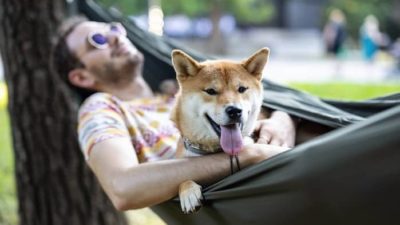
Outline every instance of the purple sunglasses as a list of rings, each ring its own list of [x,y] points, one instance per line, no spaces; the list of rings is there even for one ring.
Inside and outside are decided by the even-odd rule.
[[[114,22],[109,24],[109,31],[107,32],[100,32],[96,31],[89,33],[88,37],[87,35],[88,41],[93,47],[94,47],[98,49],[104,49],[108,47],[109,46],[108,43],[107,33],[109,32],[118,35],[120,35],[127,36],[125,28],[119,23],[116,23]]]

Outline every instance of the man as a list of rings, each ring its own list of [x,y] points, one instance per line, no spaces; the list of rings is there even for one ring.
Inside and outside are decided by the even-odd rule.
[[[66,81],[79,92],[89,90],[96,93],[87,98],[80,108],[78,133],[80,145],[90,167],[94,172],[103,188],[117,209],[124,210],[146,207],[163,202],[177,195],[179,183],[190,179],[200,184],[206,185],[214,182],[228,175],[230,170],[229,156],[223,153],[191,158],[174,159],[175,150],[179,134],[169,118],[169,112],[172,102],[170,97],[156,96],[142,77],[143,56],[127,38],[125,29],[119,24],[113,23],[109,24],[78,20],[70,20],[64,24],[60,37],[54,49],[52,59],[54,69]],[[244,147],[238,156],[242,168],[254,164],[286,150],[294,144],[295,128],[294,121],[284,112],[273,112],[270,119],[260,121],[257,127],[259,136],[256,144]]]

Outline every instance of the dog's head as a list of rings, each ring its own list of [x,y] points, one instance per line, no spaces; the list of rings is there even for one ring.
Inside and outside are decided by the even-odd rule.
[[[263,48],[245,60],[238,62],[223,60],[213,60],[202,62],[198,62],[180,50],[174,50],[172,53],[172,59],[180,89],[177,96],[177,103],[172,115],[172,120],[174,120],[182,135],[191,141],[206,146],[221,147],[226,153],[235,154],[242,148],[242,136],[247,136],[251,134],[260,110],[262,101],[262,72],[268,58],[269,52],[268,48]]]

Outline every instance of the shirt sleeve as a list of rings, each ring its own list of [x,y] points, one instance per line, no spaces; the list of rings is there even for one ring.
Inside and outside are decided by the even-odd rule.
[[[96,94],[93,96],[89,97],[79,109],[78,120],[78,134],[79,144],[87,161],[89,157],[92,149],[96,144],[108,139],[125,137],[129,139],[129,133],[124,120],[123,113],[117,103],[113,101],[111,96],[104,94]]]

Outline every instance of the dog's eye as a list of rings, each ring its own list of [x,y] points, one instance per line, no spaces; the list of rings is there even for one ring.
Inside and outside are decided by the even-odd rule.
[[[243,93],[249,88],[241,86],[238,88],[238,92],[241,93]]]
[[[218,93],[215,89],[211,88],[207,88],[209,89],[206,89],[203,91],[210,95],[217,95]]]

